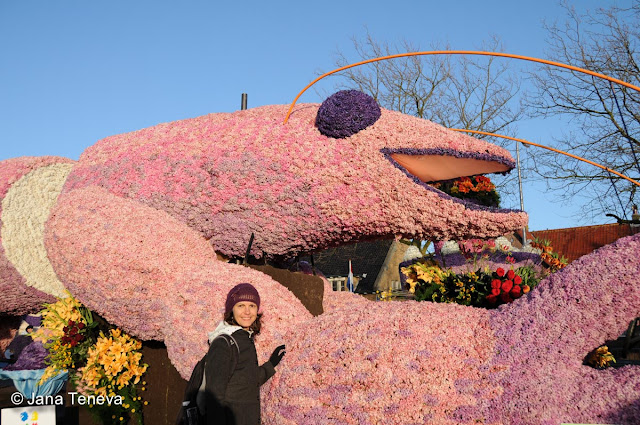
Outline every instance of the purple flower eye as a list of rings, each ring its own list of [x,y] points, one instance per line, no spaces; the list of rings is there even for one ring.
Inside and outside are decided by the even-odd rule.
[[[346,138],[368,127],[376,122],[381,115],[380,107],[375,100],[371,96],[356,90],[344,90],[336,93],[325,100],[321,105],[318,111],[316,119],[316,126],[320,133],[328,137],[337,138]]]

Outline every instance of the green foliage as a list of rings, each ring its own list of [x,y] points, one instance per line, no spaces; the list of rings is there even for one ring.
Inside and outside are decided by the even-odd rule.
[[[526,265],[518,268],[514,271],[517,275],[521,276],[523,285],[527,285],[531,289],[535,288],[539,283],[547,275],[542,275],[536,271],[534,267],[530,265]]]

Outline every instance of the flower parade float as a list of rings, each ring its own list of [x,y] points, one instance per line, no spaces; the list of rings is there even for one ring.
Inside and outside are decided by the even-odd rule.
[[[77,163],[61,158],[18,158],[0,162],[2,205],[2,248],[0,260],[3,293],[17,294],[2,300],[0,314],[31,310],[35,301],[46,301],[66,290],[91,310],[129,334],[144,340],[163,341],[173,365],[185,379],[206,350],[206,334],[222,316],[225,294],[240,281],[257,286],[264,306],[264,331],[257,340],[259,361],[268,359],[268,348],[285,342],[288,351],[275,376],[262,389],[263,422],[269,424],[408,424],[423,423],[550,424],[575,421],[634,423],[640,422],[640,373],[632,368],[598,371],[582,365],[582,358],[638,314],[640,290],[632,283],[640,270],[634,253],[640,248],[639,237],[626,238],[578,261],[540,283],[536,289],[512,303],[490,311],[460,305],[408,302],[375,303],[353,294],[325,294],[324,313],[314,318],[289,290],[262,272],[218,259],[243,256],[252,233],[256,236],[250,252],[255,258],[284,258],[352,241],[389,237],[416,239],[454,239],[496,237],[523,226],[528,218],[524,212],[487,207],[454,198],[426,183],[510,170],[515,164],[506,150],[420,119],[382,109],[360,92],[337,92],[322,104],[298,104],[286,125],[282,122],[287,106],[266,106],[233,113],[212,114],[106,138],[84,151]],[[23,225],[32,216],[37,224]]]

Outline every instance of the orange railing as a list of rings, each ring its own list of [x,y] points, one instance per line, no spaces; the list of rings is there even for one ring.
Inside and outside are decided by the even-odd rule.
[[[531,145],[553,151],[554,152],[565,155],[578,160],[582,161],[600,168],[618,176],[640,187],[640,182],[632,179],[614,170],[602,165],[578,156],[557,149],[542,145],[522,139],[512,137],[498,134],[475,130],[459,129],[452,129],[451,130],[461,132],[466,132],[498,137],[511,140],[525,144]]]
[[[640,92],[640,87],[631,84],[621,80],[598,73],[574,66],[542,59],[505,53],[495,52],[473,51],[453,51],[435,51],[413,52],[398,54],[375,58],[344,66],[319,76],[306,86],[294,99],[289,108],[284,121],[286,123],[297,101],[304,92],[314,84],[325,77],[344,70],[361,65],[375,62],[385,60],[403,57],[444,54],[445,55],[477,55],[501,57],[530,61],[559,67],[583,73],[607,80],[622,85]]]
[[[284,122],[286,124],[293,109],[297,101],[304,92],[314,84],[325,77],[344,70],[361,65],[379,61],[403,57],[431,55],[443,54],[448,55],[476,55],[502,57],[530,61],[554,66],[579,72],[610,81],[624,86],[640,92],[640,87],[612,77],[585,69],[561,63],[537,58],[498,52],[470,51],[452,51],[436,51],[414,52],[405,53],[386,56],[370,59],[341,67],[326,73],[316,78],[304,88],[295,98],[291,104],[286,115]],[[640,186],[639,182],[623,175],[605,166],[563,151],[517,138],[479,131],[459,129],[450,129],[456,131],[474,133],[500,137],[550,150],[585,162],[598,167],[625,179],[636,185]]]

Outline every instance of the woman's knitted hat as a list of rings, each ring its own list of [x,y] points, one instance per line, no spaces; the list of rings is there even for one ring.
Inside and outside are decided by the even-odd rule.
[[[228,313],[232,311],[234,306],[239,302],[243,301],[247,301],[252,302],[256,304],[259,311],[260,307],[260,297],[256,288],[252,285],[248,283],[242,283],[237,285],[229,291],[225,304],[225,313]]]

